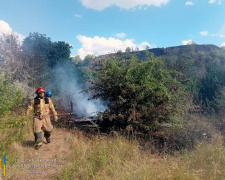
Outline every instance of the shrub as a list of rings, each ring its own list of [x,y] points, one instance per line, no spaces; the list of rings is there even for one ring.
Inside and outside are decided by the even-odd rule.
[[[2,116],[5,112],[13,110],[19,103],[21,103],[24,97],[21,91],[18,87],[15,87],[13,86],[11,77],[7,77],[3,74],[1,74],[0,77],[0,102],[1,100],[0,107],[0,116]]]
[[[100,99],[109,101],[108,109],[105,114],[112,123],[118,127],[124,128],[129,125],[139,129],[146,130],[159,128],[160,124],[164,122],[171,122],[173,116],[177,115],[181,101],[183,91],[182,86],[175,78],[180,75],[175,71],[165,70],[162,59],[151,57],[146,62],[139,61],[136,57],[132,56],[129,60],[107,59],[103,64],[102,70],[99,70],[98,79],[90,89],[92,91],[94,99],[100,98]]]

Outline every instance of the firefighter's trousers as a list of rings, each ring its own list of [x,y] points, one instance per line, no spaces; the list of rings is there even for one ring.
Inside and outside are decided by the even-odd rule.
[[[42,129],[44,132],[44,136],[45,138],[49,138],[51,135],[53,129],[53,125],[52,124],[49,115],[48,117],[42,118],[34,117],[33,120],[33,130],[35,139],[35,143],[42,142]]]

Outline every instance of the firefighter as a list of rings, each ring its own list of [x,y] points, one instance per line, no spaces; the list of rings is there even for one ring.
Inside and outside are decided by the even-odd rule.
[[[44,132],[44,136],[46,139],[47,143],[50,143],[50,138],[53,128],[50,118],[50,111],[54,116],[54,120],[56,121],[58,120],[57,113],[51,100],[51,99],[45,96],[45,90],[43,87],[39,87],[36,91],[37,96],[31,101],[29,106],[27,110],[27,115],[29,115],[32,110],[34,112],[33,125],[33,129],[35,140],[35,144],[34,146],[36,150],[40,148],[42,145],[42,129]]]

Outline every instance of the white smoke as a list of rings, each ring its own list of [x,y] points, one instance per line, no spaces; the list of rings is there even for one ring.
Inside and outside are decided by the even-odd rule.
[[[57,65],[54,69],[54,79],[52,83],[50,83],[49,90],[53,89],[52,90],[54,93],[54,88],[58,87],[57,88],[57,93],[62,102],[61,101],[61,105],[63,105],[65,109],[70,110],[70,102],[74,103],[73,104],[73,112],[79,116],[92,116],[96,115],[97,112],[103,112],[106,108],[103,104],[103,102],[99,100],[88,100],[89,97],[90,99],[90,94],[81,91],[85,90],[81,88],[81,84],[78,83],[78,78],[76,74],[70,72],[75,70],[70,66],[74,64],[67,65],[63,64],[63,66]]]

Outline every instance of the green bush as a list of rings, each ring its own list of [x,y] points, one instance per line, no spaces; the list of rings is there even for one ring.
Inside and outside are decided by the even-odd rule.
[[[164,122],[170,122],[178,113],[181,102],[183,90],[181,83],[175,79],[180,75],[176,71],[168,70],[164,67],[163,61],[159,58],[151,57],[145,62],[138,60],[136,57],[132,56],[127,60],[120,60],[113,58],[106,60],[103,64],[102,70],[99,70],[98,79],[90,89],[93,94],[93,98],[99,98],[103,100],[107,100],[110,102],[108,108],[108,116],[112,123],[112,120],[119,128],[123,128],[129,125],[141,129],[155,129],[159,128],[160,124]]]
[[[6,77],[6,75],[2,73],[3,74],[0,74],[0,109],[0,118],[5,112],[10,111],[11,111],[20,103],[21,103],[24,97],[21,91],[18,87],[15,87],[13,86],[11,77]]]
[[[23,127],[23,123],[28,118],[24,118],[13,112],[13,109],[19,105],[22,101],[24,97],[23,94],[19,88],[13,86],[11,77],[6,77],[6,75],[2,73],[0,76],[0,135],[1,133],[0,140],[0,154],[1,158],[5,153],[7,156],[8,162],[11,163],[13,162],[13,156],[8,149],[11,144],[16,141],[21,141],[25,139],[25,131]]]

